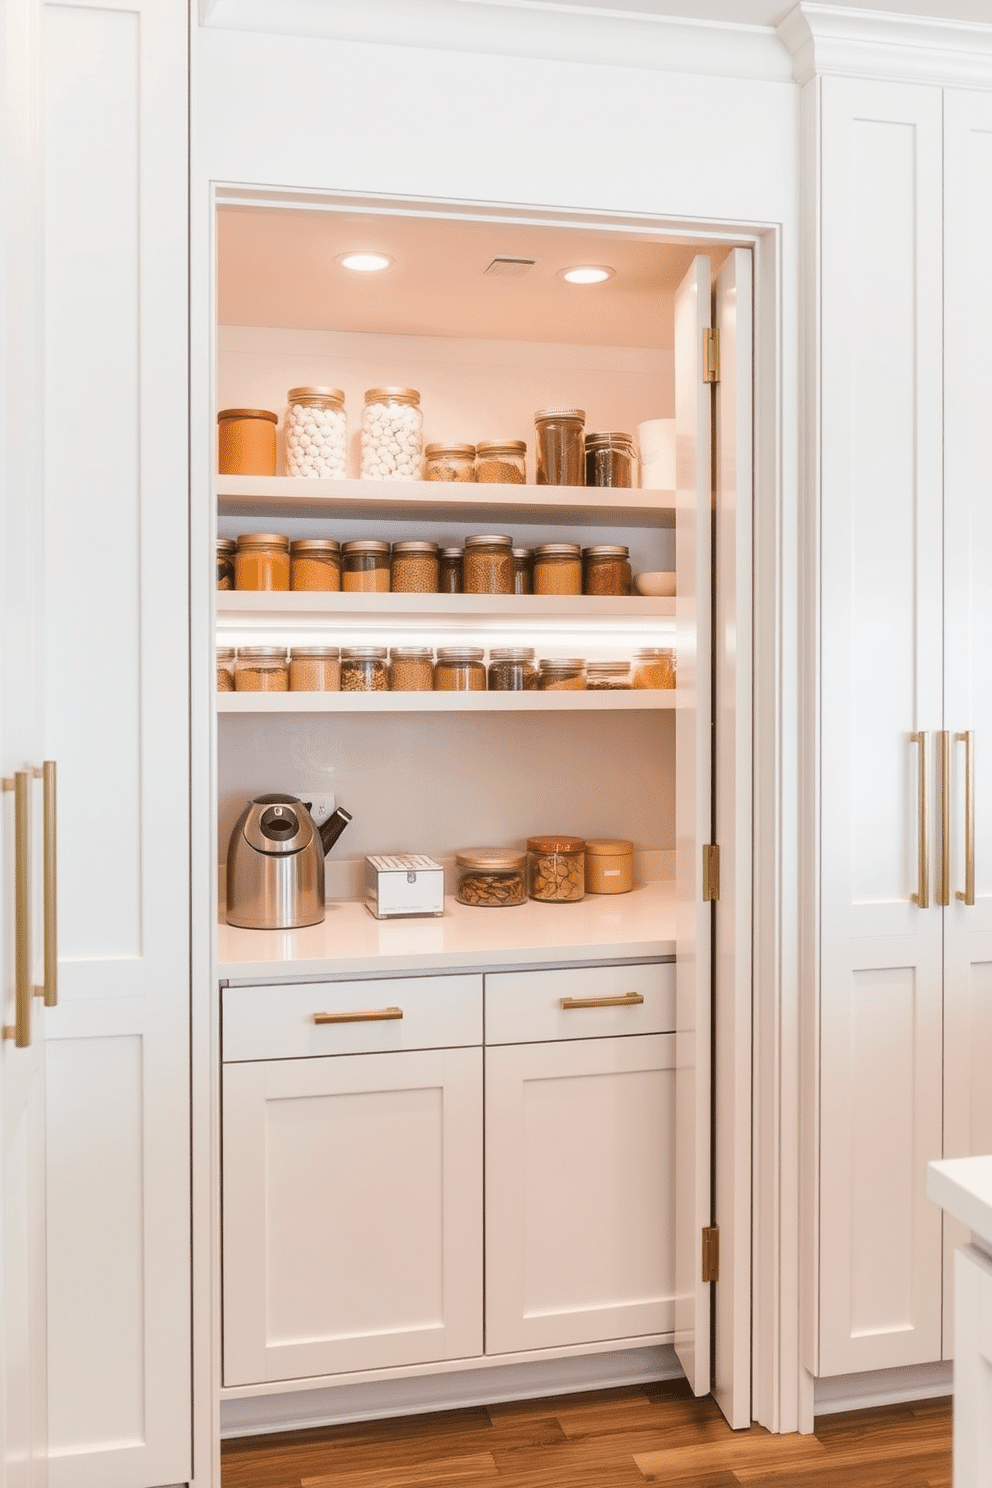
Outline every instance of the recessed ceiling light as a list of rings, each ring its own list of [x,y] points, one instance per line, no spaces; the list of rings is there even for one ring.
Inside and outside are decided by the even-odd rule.
[[[342,266],[350,270],[358,272],[375,272],[388,268],[393,261],[390,257],[380,253],[370,252],[356,252],[339,255],[338,260]]]
[[[560,277],[571,283],[582,284],[600,283],[614,276],[615,271],[607,266],[588,266],[578,266],[560,271]]]

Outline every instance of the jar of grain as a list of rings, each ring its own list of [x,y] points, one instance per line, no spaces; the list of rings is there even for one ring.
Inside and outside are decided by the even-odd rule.
[[[341,587],[341,560],[340,545],[337,541],[328,539],[304,539],[293,541],[290,546],[291,590],[298,591],[338,592]]]
[[[277,414],[267,410],[234,408],[218,412],[218,470],[219,474],[276,475],[276,436]]]
[[[229,538],[218,538],[216,544],[217,580],[217,591],[228,591],[235,589],[235,568],[234,563],[236,548],[236,540]]]
[[[428,541],[402,541],[394,544],[392,549],[391,588],[393,592],[426,593],[438,593],[439,577],[439,551],[437,545]]]
[[[216,652],[217,684],[217,692],[235,692],[235,669],[236,649],[229,647],[217,647]]]
[[[635,651],[633,661],[633,688],[638,689],[667,689],[674,688],[676,684],[675,671],[675,654],[672,648],[645,648]]]
[[[530,595],[533,591],[533,553],[531,549],[524,547],[515,547],[512,549],[513,565],[514,593],[518,595]]]
[[[421,478],[423,441],[420,393],[416,389],[390,386],[366,390],[361,429],[361,479],[416,480]]]
[[[289,675],[289,689],[294,692],[305,691],[340,691],[340,648],[328,646],[293,647],[290,652]]]
[[[237,692],[256,692],[265,691],[286,692],[289,688],[287,654],[285,648],[269,646],[241,647],[238,652],[235,673],[235,688]]]
[[[290,587],[290,543],[288,537],[276,534],[257,533],[240,535],[237,540],[235,558],[235,588],[240,591],[288,591]]]
[[[564,543],[541,544],[534,549],[533,592],[537,595],[552,595],[563,596],[582,595],[582,566],[581,549],[578,544]]]
[[[586,667],[587,687],[589,691],[610,690],[630,690],[633,686],[630,661],[620,661],[598,660],[588,662]]]
[[[633,842],[623,839],[594,839],[586,841],[585,854],[585,888],[588,893],[608,894],[629,892],[634,886],[633,867]]]
[[[427,444],[424,452],[426,462],[425,477],[427,481],[476,482],[476,473],[475,464],[476,446],[468,444],[458,444],[446,445],[438,443]]]
[[[558,835],[528,838],[528,882],[530,897],[536,900],[555,902],[572,902],[583,899],[584,893],[585,839]]]
[[[456,872],[456,898],[459,903],[475,907],[507,907],[524,903],[527,897],[526,876],[527,855],[519,851],[493,848],[477,848],[457,853],[455,858]]]
[[[513,576],[512,537],[503,535],[477,535],[465,538],[463,561],[463,587],[466,594],[510,594],[514,593]]]
[[[372,540],[355,540],[344,543],[341,552],[341,589],[345,592],[390,592],[390,546],[386,541]]]
[[[636,454],[632,435],[620,432],[597,432],[587,434],[585,440],[585,485],[596,487],[631,487],[636,485]]]
[[[287,474],[291,476],[343,479],[346,473],[347,425],[344,407],[344,393],[339,389],[320,386],[304,386],[288,390],[289,407],[284,420],[285,452]]]
[[[537,669],[534,663],[534,648],[517,647],[491,648],[488,670],[488,690],[518,691],[535,689],[537,685]]]
[[[468,691],[486,690],[486,671],[483,661],[484,652],[482,648],[468,647],[447,647],[438,649],[437,660],[434,670],[434,690]]]
[[[440,549],[438,591],[442,593],[463,593],[463,558],[462,549],[457,547],[444,547]]]
[[[525,461],[527,444],[523,441],[508,441],[502,442],[484,441],[476,445],[476,480],[481,483],[524,484],[526,479]]]
[[[537,434],[536,479],[538,484],[582,486],[584,482],[584,460],[583,433],[585,414],[582,409],[552,409],[540,411],[534,415]]]
[[[586,662],[582,659],[573,658],[569,659],[542,659],[539,664],[538,689],[543,690],[583,690],[587,688],[586,671]]]
[[[372,692],[387,691],[389,686],[386,647],[361,645],[341,648],[340,686],[342,691],[352,692],[357,691]]]
[[[586,595],[605,596],[629,596],[632,591],[632,576],[628,548],[623,545],[599,545],[586,548],[583,553],[583,591]]]
[[[433,650],[429,647],[408,646],[410,647],[393,647],[390,651],[390,689],[394,691],[431,691],[434,686]]]

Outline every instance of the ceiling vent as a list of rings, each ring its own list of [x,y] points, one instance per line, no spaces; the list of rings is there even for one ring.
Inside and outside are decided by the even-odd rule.
[[[484,271],[484,275],[496,277],[519,277],[527,273],[534,265],[536,260],[528,258],[499,256],[492,259],[488,266]]]

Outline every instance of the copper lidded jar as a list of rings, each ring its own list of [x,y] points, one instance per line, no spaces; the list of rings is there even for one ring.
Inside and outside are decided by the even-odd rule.
[[[467,594],[514,594],[514,564],[512,552],[512,537],[505,535],[483,535],[468,536],[465,540],[463,559],[463,591]]]
[[[526,477],[526,443],[522,441],[484,441],[476,445],[476,480],[481,483],[524,484]]]
[[[527,899],[526,876],[527,854],[514,849],[476,848],[464,850],[456,854],[456,898],[459,903],[475,907],[507,907],[523,904]]]
[[[587,893],[600,894],[629,893],[634,887],[633,864],[633,843],[625,839],[588,839],[585,848],[585,888]]]
[[[429,481],[456,482],[476,482],[476,446],[469,444],[456,444],[446,445],[438,443],[432,443],[425,446],[425,479]]]
[[[635,447],[632,435],[621,432],[595,432],[585,436],[585,485],[593,487],[608,488],[612,487],[629,488],[637,484],[636,476],[637,468]]]
[[[577,596],[582,594],[582,566],[581,549],[578,544],[564,543],[546,543],[535,547],[533,557],[533,591],[535,595]]]
[[[437,545],[429,541],[411,541],[394,542],[392,549],[391,572],[391,588],[393,592],[416,593],[437,593],[439,584],[439,551]]]
[[[421,478],[423,466],[423,423],[419,393],[416,389],[394,386],[366,390],[361,429],[361,479],[416,480]]]
[[[568,836],[540,836],[527,839],[529,895],[532,899],[550,902],[572,902],[583,899],[585,890],[585,839]]]
[[[235,558],[235,588],[240,591],[288,591],[290,587],[290,540],[283,535],[267,533],[254,533],[238,536]]]
[[[290,550],[291,588],[295,591],[338,592],[341,587],[341,562],[340,545],[337,541],[328,539],[302,539],[291,542]]]
[[[276,427],[279,417],[273,412],[261,409],[234,408],[220,411],[218,415],[218,473],[223,474],[256,475],[276,475]]]
[[[537,437],[536,474],[537,484],[583,486],[585,481],[583,433],[585,417],[584,411],[579,409],[549,408],[534,414]]]
[[[583,591],[586,595],[601,596],[630,596],[632,592],[632,576],[628,548],[624,545],[597,545],[586,548],[583,553]]]
[[[235,674],[235,688],[237,692],[287,692],[289,688],[287,653],[284,647],[258,646],[254,647],[242,647],[238,650]]]
[[[345,592],[389,592],[391,580],[390,573],[390,543],[381,540],[361,539],[347,542],[343,545],[341,556],[341,589]]]

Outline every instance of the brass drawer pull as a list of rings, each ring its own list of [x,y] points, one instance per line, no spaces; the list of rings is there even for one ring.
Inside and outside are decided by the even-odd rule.
[[[585,998],[577,998],[563,997],[560,1001],[562,1010],[570,1010],[588,1008],[631,1007],[644,1003],[644,996],[636,991],[620,995]]]
[[[403,1011],[401,1007],[392,1006],[380,1009],[362,1010],[347,1012],[317,1012],[313,1014],[313,1020],[316,1025],[360,1022],[373,1022],[403,1019]]]

